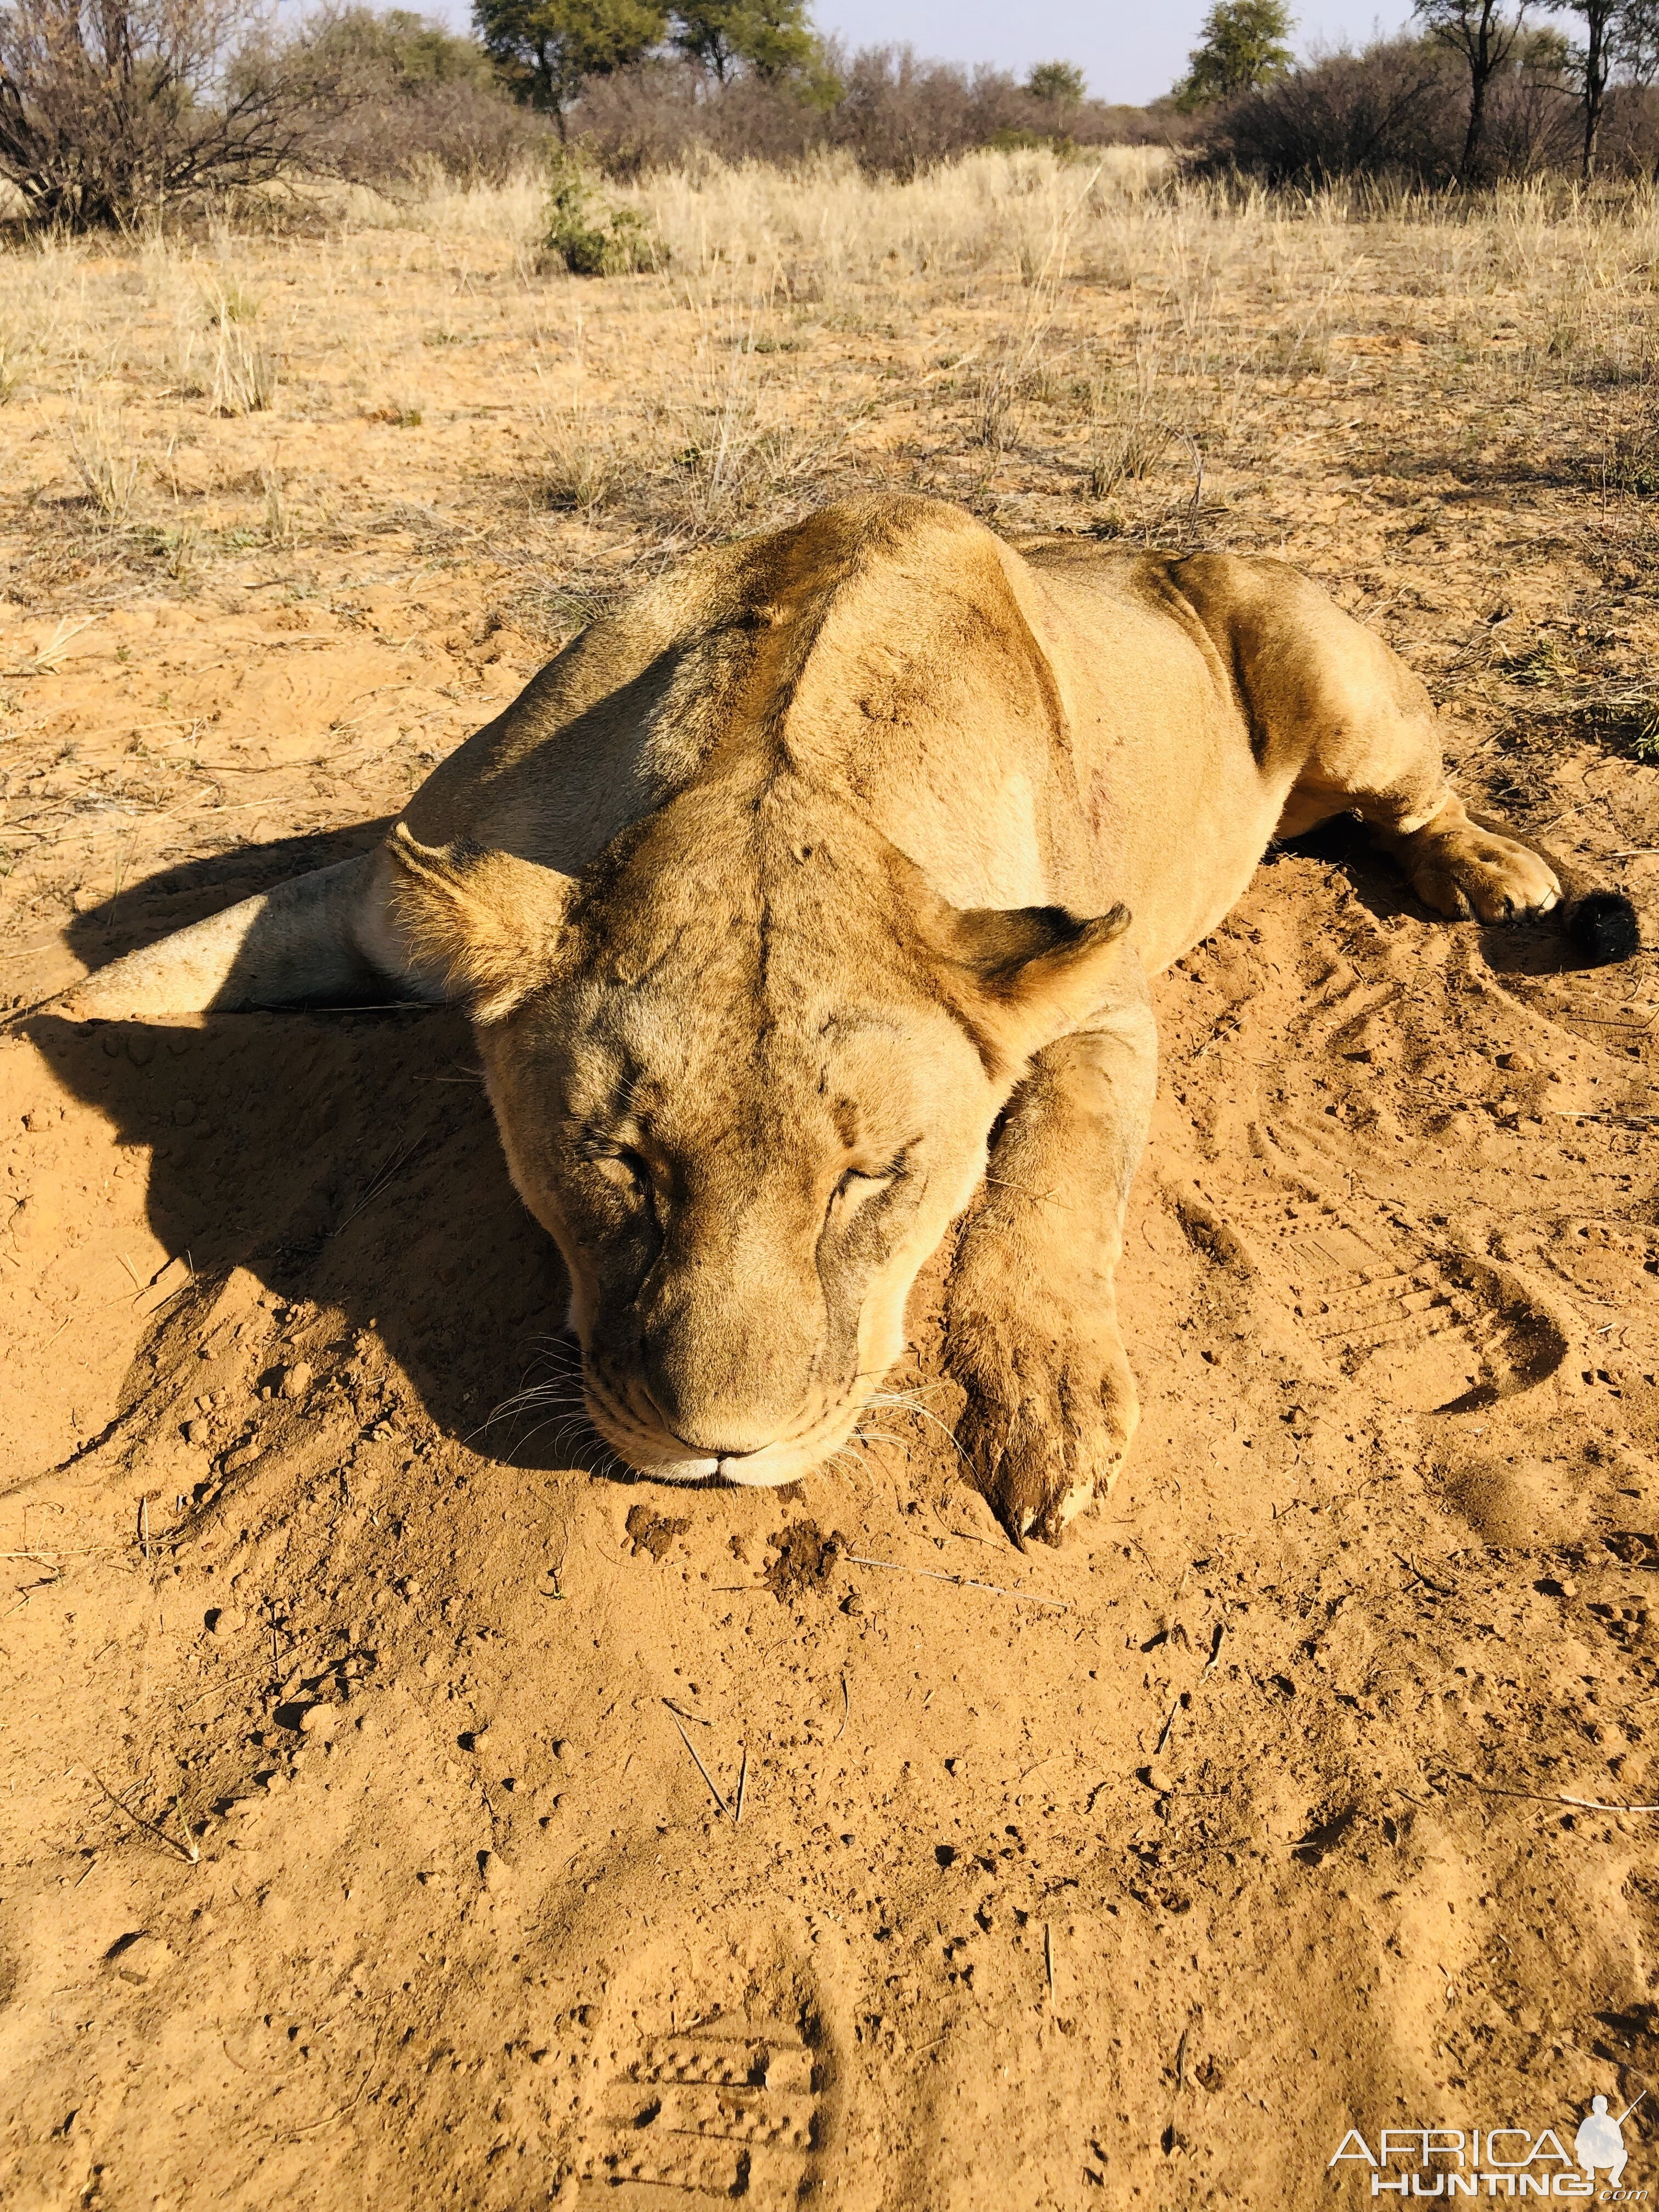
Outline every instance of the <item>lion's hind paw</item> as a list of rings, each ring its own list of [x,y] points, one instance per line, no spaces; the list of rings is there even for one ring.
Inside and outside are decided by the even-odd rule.
[[[1487,924],[1513,921],[1550,912],[1561,901],[1561,887],[1553,871],[1539,855],[1520,842],[1478,828],[1460,828],[1432,839],[1411,867],[1411,881],[1419,896],[1437,912],[1455,919],[1473,918]]]

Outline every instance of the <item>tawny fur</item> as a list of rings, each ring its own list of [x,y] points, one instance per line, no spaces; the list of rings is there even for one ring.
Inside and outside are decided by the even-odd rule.
[[[959,1439],[972,1472],[1012,1534],[1049,1538],[1117,1476],[1137,1419],[1113,1297],[1124,1208],[1156,1087],[1148,979],[1217,926],[1273,839],[1350,809],[1362,816],[1430,906],[1493,921],[1548,909],[1560,885],[1529,848],[1470,823],[1445,781],[1431,703],[1404,664],[1312,585],[1279,563],[1203,554],[1179,559],[1055,540],[1013,549],[958,509],[917,498],[868,498],[827,508],[798,526],[690,559],[589,629],[427,781],[380,852],[249,902],[92,977],[76,996],[84,1012],[148,1015],[292,1002],[380,984],[471,1006],[511,1172],[568,1261],[593,1421],[631,1464],[665,1477],[782,1483],[838,1448],[904,1340],[906,1297],[923,1262],[966,1212],[949,1285],[947,1356],[968,1396]]]

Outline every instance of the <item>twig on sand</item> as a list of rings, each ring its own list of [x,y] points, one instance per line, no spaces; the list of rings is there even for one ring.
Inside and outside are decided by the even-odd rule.
[[[850,1563],[893,1571],[902,1571],[969,1589],[973,1589],[1019,1601],[1031,1602],[1069,1612],[1071,1602],[1053,1597],[1008,1589],[962,1575],[873,1559],[848,1553],[843,1555]]]
[[[741,1822],[746,1798],[746,1782],[748,1765],[747,1743],[743,1747],[739,1777],[733,1813],[734,1825]]]
[[[199,1849],[194,1843],[185,1844],[169,1834],[156,1823],[135,1812],[107,1786],[98,1774],[88,1767],[85,1770],[105,1797],[127,1819],[148,1832],[192,1865],[199,1863]]]
[[[366,2070],[351,2100],[320,2118],[283,2134],[274,2136],[274,2141],[279,2144],[296,2143],[327,2127],[336,2124],[352,2112],[362,2100],[373,2070],[372,2067]]]
[[[1427,1575],[1407,1555],[1395,1552],[1395,1558],[1414,1578],[1416,1583],[1427,1589],[1442,1596],[1451,1596],[1455,1594],[1449,1586],[1437,1582]]]
[[[687,1750],[709,1790],[721,1815],[728,1815],[730,1809],[672,1705],[669,1710]]]
[[[372,1176],[363,1188],[356,1202],[329,1233],[331,1237],[339,1236],[380,1198],[427,1144],[427,1136],[420,1135],[387,1157]]]
[[[1054,2006],[1054,1978],[1052,1923],[1044,1922],[1044,1959],[1048,1996],[1051,2010]]]
[[[138,1534],[145,1563],[149,1564],[151,1557],[149,1534],[149,1523],[148,1495],[144,1494],[140,1500],[138,1520]]]
[[[846,1674],[844,1670],[841,1677],[843,1707],[842,1720],[832,1742],[838,1741],[844,1732],[850,1717],[850,1698]]]
[[[663,1702],[671,1713],[681,1719],[692,1722],[699,1725],[712,1727],[714,1723],[710,1718],[693,1713],[680,1707],[672,1700],[665,1698]]]
[[[1617,1803],[1587,1799],[1575,1795],[1542,1792],[1486,1783],[1466,1772],[1449,1771],[1443,1778],[1460,1781],[1484,1794],[1502,1796],[1616,1814],[1659,1814],[1659,1804]]]

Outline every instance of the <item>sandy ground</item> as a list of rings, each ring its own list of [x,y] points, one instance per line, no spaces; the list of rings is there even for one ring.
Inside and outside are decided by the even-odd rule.
[[[509,1190],[462,1022],[394,1010],[234,1018],[161,1030],[34,1019],[1,1046],[0,1404],[7,1486],[0,1503],[0,2200],[18,2207],[758,2207],[922,2212],[1369,2203],[1347,2130],[1517,2127],[1540,2174],[1599,2093],[1622,2112],[1659,2068],[1659,1228],[1653,1176],[1655,958],[1576,972],[1557,933],[1438,924],[1350,839],[1275,854],[1228,923],[1158,986],[1164,1079],[1120,1289],[1145,1420],[1117,1495],[1056,1551],[1015,1553],[957,1475],[938,1353],[938,1264],[919,1291],[906,1380],[929,1391],[845,1467],[780,1495],[676,1492],[594,1472],[571,1428],[559,1263]],[[732,302],[649,276],[584,287],[539,277],[508,243],[399,228],[214,244],[286,318],[277,406],[237,419],[165,381],[197,264],[153,254],[61,265],[78,318],[0,421],[6,966],[15,1005],[280,875],[348,851],[632,568],[852,483],[921,484],[1002,520],[1282,550],[1382,626],[1447,701],[1467,788],[1652,914],[1659,769],[1639,758],[1659,607],[1651,506],[1635,464],[1647,373],[1581,374],[1599,329],[1646,361],[1643,238],[1537,230],[1536,265],[1470,288],[1468,240],[1364,224],[1209,229],[1176,211],[1083,260],[1030,351],[1030,289],[1007,271],[762,291],[740,341],[750,471],[725,499],[640,395],[704,391]],[[1152,347],[1172,432],[1142,477],[1078,482],[1125,421],[1073,404],[1090,345],[1121,368]],[[659,441],[585,511],[550,511],[523,453],[548,392],[542,441]],[[143,471],[126,514],[101,511],[69,458],[94,414]],[[1547,326],[1604,248],[1611,274],[1560,353]],[[1627,2185],[1655,2185],[1653,2099],[1626,2122]],[[1018,374],[1015,403],[935,362],[974,349]]]

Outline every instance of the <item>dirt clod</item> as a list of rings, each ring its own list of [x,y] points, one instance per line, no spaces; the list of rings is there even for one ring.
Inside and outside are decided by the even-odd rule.
[[[658,1514],[641,1502],[630,1508],[624,1527],[631,1545],[630,1556],[637,1557],[643,1553],[659,1563],[677,1539],[684,1535],[692,1524],[689,1516],[674,1518]]]
[[[778,1555],[768,1566],[764,1580],[781,1602],[790,1602],[808,1591],[825,1589],[835,1565],[848,1546],[839,1530],[825,1534],[813,1520],[804,1518],[789,1523],[767,1540]]]

